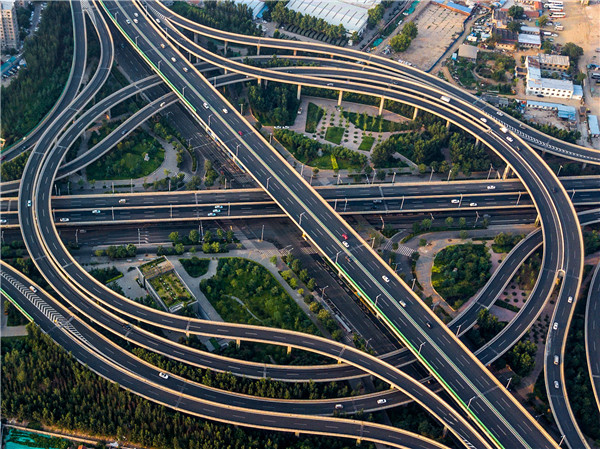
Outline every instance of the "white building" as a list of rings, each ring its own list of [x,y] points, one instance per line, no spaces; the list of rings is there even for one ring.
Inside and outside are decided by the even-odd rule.
[[[319,18],[334,26],[343,25],[349,35],[356,31],[360,34],[365,30],[368,20],[368,10],[376,6],[382,0],[334,0],[326,1],[304,0],[291,0],[286,6],[291,10]]]
[[[526,95],[541,95],[545,97],[551,97],[567,99],[582,99],[582,90],[580,86],[574,86],[573,81],[544,78],[541,75],[541,71],[539,57],[535,56],[528,56],[526,59],[527,74],[526,81]]]
[[[4,1],[0,1],[0,46],[2,50],[13,48],[17,48],[19,43],[19,30],[17,21],[15,4],[12,2]]]
[[[245,5],[252,11],[253,19],[256,19],[263,11],[266,7],[264,1],[260,0],[233,0],[237,4],[241,4]]]

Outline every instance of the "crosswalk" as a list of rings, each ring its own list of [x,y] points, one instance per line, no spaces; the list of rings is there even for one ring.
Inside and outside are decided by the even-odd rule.
[[[415,250],[405,245],[399,244],[398,243],[398,248],[394,250],[393,248],[393,244],[392,240],[388,240],[384,246],[383,250],[386,251],[392,251],[405,256],[410,257],[415,251]]]
[[[3,278],[13,286],[32,304],[47,318],[61,328],[72,334],[80,340],[88,344],[90,344],[71,323],[71,318],[67,319],[44,301],[28,287],[25,286],[19,281],[3,270],[1,274]]]

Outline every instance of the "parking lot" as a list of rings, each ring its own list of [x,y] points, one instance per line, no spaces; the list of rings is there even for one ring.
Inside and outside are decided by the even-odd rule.
[[[425,70],[429,69],[445,51],[453,41],[455,37],[463,31],[463,26],[466,16],[435,5],[430,3],[421,13],[415,21],[418,28],[418,34],[407,51],[397,55],[397,57],[408,61],[414,64],[419,68]]]

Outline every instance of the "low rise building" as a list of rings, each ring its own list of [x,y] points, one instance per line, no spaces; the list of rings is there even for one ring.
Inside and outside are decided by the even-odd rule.
[[[568,56],[559,55],[555,55],[540,53],[538,56],[541,70],[554,71],[568,71],[570,63]]]
[[[535,56],[527,56],[526,61],[527,74],[526,81],[526,95],[532,95],[570,99],[581,99],[583,95],[582,86],[575,86],[572,81],[551,79],[542,77],[539,57]]]
[[[541,48],[541,35],[519,33],[517,41],[520,47],[529,48]]]
[[[600,137],[600,129],[598,121],[598,117],[595,115],[589,115],[587,116],[588,120],[588,125],[589,133],[591,137]]]
[[[575,107],[556,103],[537,101],[528,100],[526,104],[527,108],[534,109],[549,110],[556,111],[558,118],[572,122],[575,122],[577,118],[577,110]]]
[[[458,50],[458,56],[473,60],[477,60],[478,48],[476,47],[471,45],[461,44]]]

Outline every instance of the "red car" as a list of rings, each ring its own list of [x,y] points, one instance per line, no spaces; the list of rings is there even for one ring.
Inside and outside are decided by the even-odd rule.
[[[238,133],[241,137],[243,134],[243,132],[242,131],[238,131]]]
[[[348,240],[348,235],[344,233],[343,232],[342,236],[344,240]]]

